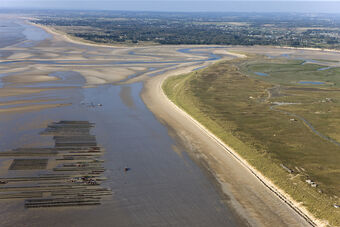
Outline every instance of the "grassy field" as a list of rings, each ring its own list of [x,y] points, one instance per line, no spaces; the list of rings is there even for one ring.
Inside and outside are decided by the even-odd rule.
[[[249,162],[277,185],[291,195],[296,201],[301,202],[318,218],[327,220],[333,225],[340,225],[340,210],[332,206],[340,203],[340,170],[339,166],[340,156],[340,146],[333,142],[340,141],[340,107],[339,68],[317,71],[324,66],[313,64],[301,64],[304,62],[284,59],[269,59],[256,56],[245,59],[221,62],[200,71],[167,79],[163,85],[163,89],[170,99],[208,128]],[[314,81],[325,82],[325,84],[299,84],[300,81]],[[309,179],[316,183],[318,187],[313,187],[305,181]],[[255,72],[267,73],[267,76],[258,76]],[[294,172],[288,173],[287,169],[282,168],[282,164]]]
[[[263,59],[262,61],[256,60],[248,62],[241,64],[241,71],[247,74],[256,76],[256,72],[264,73],[269,76],[262,76],[261,80],[267,81],[273,83],[284,85],[295,85],[302,81],[321,82],[328,86],[322,86],[322,88],[327,87],[340,87],[340,68],[332,68],[324,70],[317,70],[327,67],[316,64],[302,64],[305,62],[301,60],[272,59]]]

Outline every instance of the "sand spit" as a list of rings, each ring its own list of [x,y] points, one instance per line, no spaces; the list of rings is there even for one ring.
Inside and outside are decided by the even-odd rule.
[[[220,184],[224,192],[230,199],[229,204],[252,225],[257,226],[310,226],[307,220],[307,212],[272,184],[243,160],[236,153],[188,115],[172,103],[164,94],[161,87],[162,83],[167,77],[190,72],[200,67],[207,66],[215,61],[204,62],[205,56],[176,52],[181,48],[192,48],[196,46],[174,46],[128,47],[91,44],[76,40],[44,26],[35,25],[54,35],[53,40],[46,40],[34,47],[36,52],[42,52],[38,55],[16,53],[30,50],[16,46],[7,47],[6,51],[14,52],[12,57],[18,57],[22,60],[45,60],[46,55],[51,60],[59,60],[54,65],[47,62],[36,62],[28,68],[26,62],[1,65],[5,70],[19,72],[24,71],[28,74],[37,69],[42,70],[42,76],[55,72],[67,71],[78,72],[80,76],[85,78],[86,82],[80,82],[74,87],[47,88],[5,87],[0,89],[0,97],[34,95],[44,92],[53,92],[58,89],[65,89],[65,96],[77,94],[79,87],[89,86],[119,82],[141,71],[147,71],[123,83],[146,82],[142,95],[143,99],[151,111],[163,122],[173,129],[187,146],[190,154],[203,168],[212,173]],[[260,53],[264,49],[271,54],[280,55],[288,52],[292,54],[303,54],[298,50],[293,50],[272,48],[226,47],[227,50],[211,50],[213,53],[238,57],[246,57],[241,53]],[[34,105],[34,100],[42,100],[45,96],[38,96],[32,101],[33,105],[13,107],[6,112],[17,111],[24,113],[42,108],[52,108],[73,105],[68,103]],[[130,96],[129,88],[123,88],[120,95],[125,105],[132,109],[137,105]],[[112,66],[100,66],[103,59],[115,61],[120,60],[132,61],[127,64]],[[159,62],[150,64],[136,61],[143,60],[148,61],[158,58]],[[52,80],[53,83],[61,82],[66,84],[71,81],[66,80]],[[64,53],[66,59],[72,61],[72,65],[67,62],[61,62]],[[40,76],[35,81],[48,79]],[[187,62],[196,59],[203,61],[197,62]],[[49,101],[53,101],[57,97],[51,96]],[[10,62],[8,58],[1,60]],[[91,60],[96,63],[91,66]],[[314,220],[319,225],[323,224]]]
[[[10,108],[0,109],[0,113],[6,113],[21,112],[38,111],[44,109],[51,108],[55,108],[69,105],[71,104],[34,104],[29,104],[31,105],[24,106],[12,107]]]
[[[60,31],[52,28],[52,27],[45,26],[31,22],[27,21],[27,23],[32,24],[30,25],[36,26],[43,29],[44,30],[49,33],[53,35],[54,37],[54,38],[58,39],[58,38],[66,41],[72,43],[83,45],[89,45],[97,47],[113,47],[109,45],[102,45],[98,44],[88,43],[82,40],[82,41],[75,39],[75,38],[68,35],[67,34]]]
[[[236,173],[240,163],[231,163],[234,168],[230,168],[225,169],[221,166],[226,158],[225,155],[225,148],[221,147],[217,149],[221,153],[211,154],[205,157],[210,164],[216,161],[216,156],[220,156],[219,165],[215,165],[209,166],[219,181],[227,184],[232,193],[229,191],[225,193],[232,197],[235,196],[234,207],[238,207],[247,218],[250,223],[268,225],[275,222],[278,226],[290,223],[299,223],[303,226],[308,226],[308,224],[288,207],[277,212],[284,215],[278,215],[270,209],[258,209],[260,204],[264,204],[268,207],[275,204],[278,209],[283,204],[275,200],[279,199],[271,193],[263,200],[258,197],[258,193],[250,193],[250,191],[262,191],[259,194],[268,194],[268,189],[264,187],[258,179],[252,179],[255,177],[249,171],[250,166],[245,164],[246,168],[242,167],[244,173],[242,178],[245,184],[249,180],[256,181],[256,188],[252,188],[245,191],[235,186],[232,180],[236,182],[240,182]],[[212,141],[210,136],[205,133],[201,128],[196,128],[197,124],[193,125],[193,121],[187,116],[183,118],[183,115],[165,96],[161,88],[161,83],[167,76],[187,73],[198,67],[191,65],[181,65],[176,68],[169,68],[163,75],[159,75],[148,80],[145,85],[145,90],[142,96],[148,107],[160,118],[166,122],[177,131],[185,134],[184,138],[190,138],[193,130],[185,131],[179,125],[186,125],[188,129],[194,127],[194,130],[201,131],[196,139],[208,142],[205,146],[221,146],[216,141]],[[92,46],[103,47],[103,45],[90,44],[75,40],[64,34],[54,31],[50,28],[42,27],[46,30],[62,38],[77,44],[83,44]],[[215,50],[215,54],[226,54],[238,57],[245,57],[245,55],[222,50]],[[230,179],[226,171],[235,173],[235,179]],[[165,112],[167,117],[161,116],[160,112],[162,108],[170,112]],[[137,79],[135,78],[128,82],[135,82],[140,80],[144,80],[148,77],[144,77]],[[171,124],[168,119],[178,118],[178,122]],[[202,151],[202,143],[199,146],[203,156],[207,151]],[[194,144],[192,138],[186,141],[189,144]],[[247,201],[243,201],[242,196],[248,197]],[[158,103],[152,107],[152,102]],[[251,194],[257,199],[251,199]],[[240,189],[242,193],[236,193]],[[238,162],[236,159],[232,162]],[[182,124],[182,120],[186,123]],[[227,162],[231,162],[229,158]],[[215,170],[220,169],[219,172]],[[247,209],[241,208],[243,206]],[[158,73],[163,71],[159,70]]]
[[[3,106],[11,105],[26,104],[37,103],[41,103],[49,101],[49,102],[54,101],[63,101],[60,99],[42,99],[40,100],[19,100],[3,102],[0,102],[0,107]]]
[[[8,83],[34,83],[41,82],[54,81],[59,79],[56,77],[45,75],[27,74],[21,74],[19,75],[7,76],[2,78],[2,81]]]
[[[7,87],[5,88],[1,88],[0,91],[0,97],[18,96],[25,95],[40,93],[42,92],[54,90],[59,90],[64,89],[66,88],[16,88],[18,87],[11,88]]]
[[[235,209],[241,214],[252,224],[262,226],[322,226],[326,224],[315,218],[307,211],[290,197],[278,188],[269,180],[251,166],[243,159],[231,148],[225,144],[197,121],[169,100],[163,92],[161,86],[164,80],[168,77],[181,74],[185,72],[190,72],[192,68],[184,69],[170,72],[158,77],[152,78],[146,81],[145,88],[142,95],[143,99],[147,105],[155,114],[159,119],[175,130],[179,137],[183,139],[185,143],[199,150],[199,153],[193,153],[200,160],[208,164],[208,168],[216,177],[227,195],[232,199],[232,203]]]

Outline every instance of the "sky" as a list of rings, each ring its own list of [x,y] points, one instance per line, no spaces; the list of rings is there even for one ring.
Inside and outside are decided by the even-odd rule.
[[[318,1],[302,0],[298,1],[294,0],[283,1],[277,0],[258,1],[254,0],[241,1],[221,0],[206,1],[202,0],[159,0],[155,1],[141,0],[127,0],[123,1],[119,0],[0,0],[0,9],[18,8],[23,9],[27,8],[32,9],[68,9],[91,10],[116,10],[139,11],[155,11],[178,12],[299,12],[322,13],[340,13],[340,0]]]

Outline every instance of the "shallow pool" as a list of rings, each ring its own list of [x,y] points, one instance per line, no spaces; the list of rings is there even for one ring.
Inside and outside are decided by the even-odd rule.
[[[297,83],[302,84],[310,84],[317,85],[326,84],[324,82],[314,81],[301,81]]]
[[[255,72],[256,75],[261,76],[270,76],[266,73],[260,72]]]

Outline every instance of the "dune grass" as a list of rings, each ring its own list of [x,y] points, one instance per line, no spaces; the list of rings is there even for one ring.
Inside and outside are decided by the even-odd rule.
[[[322,138],[313,132],[304,122],[299,120],[293,121],[291,116],[284,112],[291,112],[302,116],[314,125],[315,129],[337,140],[337,134],[340,122],[337,118],[340,108],[338,101],[340,92],[335,85],[328,85],[308,86],[296,84],[296,73],[301,77],[297,79],[315,80],[315,74],[323,71],[317,71],[319,66],[307,64],[303,65],[297,61],[275,62],[262,58],[260,63],[258,58],[248,58],[243,60],[234,60],[217,63],[205,69],[188,74],[168,78],[163,85],[163,89],[169,98],[230,146],[252,165],[270,179],[279,187],[289,194],[298,202],[302,202],[306,208],[318,218],[328,220],[331,225],[340,225],[340,209],[333,208],[333,204],[339,204],[340,188],[340,147]],[[299,102],[299,105],[283,105],[271,110],[272,102]],[[254,75],[254,72],[261,72],[270,73],[272,78]],[[304,181],[310,179],[319,184],[315,189]],[[292,170],[292,175],[281,167],[281,163]],[[328,96],[332,99],[328,102],[321,102]],[[337,78],[329,76],[334,79],[330,83],[337,83]]]

